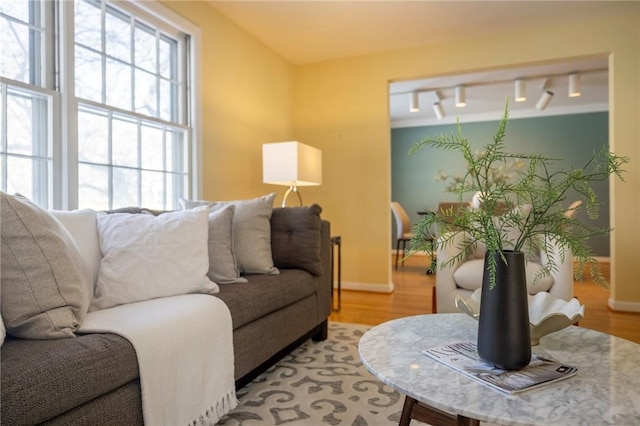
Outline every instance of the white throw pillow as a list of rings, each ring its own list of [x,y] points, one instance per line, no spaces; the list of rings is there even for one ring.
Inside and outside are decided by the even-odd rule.
[[[219,292],[219,287],[206,276],[209,266],[207,245],[208,235],[208,209],[204,207],[191,210],[165,213],[158,216],[120,213],[114,214],[99,213],[97,220],[100,244],[103,255],[99,271],[98,281],[91,310],[103,309],[117,305],[156,298],[191,293],[213,294]]]
[[[97,227],[97,212],[90,209],[66,211],[50,211],[64,226],[75,242],[78,247],[81,257],[86,268],[91,275],[91,281],[86,281],[89,285],[87,289],[88,302],[86,306],[89,306],[93,298],[95,286],[97,282],[100,263],[102,258]]]
[[[209,206],[212,211],[216,211],[229,205],[235,205],[235,210],[233,221],[233,228],[234,250],[240,272],[244,274],[279,274],[278,270],[274,265],[271,248],[271,228],[270,221],[273,209],[273,204],[275,193],[252,199],[244,200],[214,202],[208,201],[196,201],[182,200],[184,209],[189,209],[200,206]]]

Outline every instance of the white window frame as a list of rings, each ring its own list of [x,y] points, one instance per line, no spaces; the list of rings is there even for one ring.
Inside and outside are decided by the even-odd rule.
[[[139,1],[113,2],[118,7],[144,19],[161,20],[189,37],[187,57],[186,100],[189,115],[183,123],[191,128],[187,133],[190,140],[188,171],[189,178],[188,196],[192,198],[202,198],[202,144],[201,97],[199,89],[201,85],[201,62],[200,57],[202,36],[199,28],[181,16],[155,1]],[[54,208],[65,209],[78,209],[78,175],[78,102],[74,95],[74,40],[72,35],[74,30],[73,1],[56,2],[61,9],[59,15],[62,21],[58,28],[63,32],[60,36],[60,81],[62,121],[61,152],[62,156],[61,195],[59,199],[54,197]],[[71,31],[71,36],[66,35]]]
[[[74,95],[74,30],[73,1],[43,1],[45,29],[42,85],[34,86],[4,78],[1,82],[9,87],[25,89],[46,97],[48,105],[47,133],[50,150],[51,164],[46,191],[46,208],[61,209],[74,209],[78,207],[78,102]],[[155,0],[110,1],[116,6],[143,20],[165,23],[176,31],[187,35],[190,41],[186,43],[187,69],[180,71],[189,73],[185,79],[184,102],[189,115],[182,120],[183,125],[189,127],[187,134],[189,150],[188,157],[187,174],[189,178],[187,196],[191,198],[202,198],[202,154],[201,83],[201,53],[202,37],[200,29],[195,25]]]
[[[56,204],[56,191],[54,189],[59,183],[59,172],[61,165],[59,150],[54,141],[59,134],[59,106],[60,98],[58,93],[49,89],[41,87],[29,85],[21,82],[0,78],[0,83],[3,88],[0,92],[2,93],[0,101],[2,104],[2,110],[6,112],[8,91],[15,90],[30,93],[42,99],[46,102],[46,111],[47,117],[43,124],[45,127],[38,130],[45,133],[46,137],[37,139],[41,141],[44,140],[48,154],[45,158],[35,155],[26,157],[34,159],[46,160],[48,158],[50,161],[50,170],[47,177],[40,176],[40,179],[46,181],[46,187],[40,190],[46,195],[23,194],[38,204],[46,204],[42,207],[50,208]],[[7,149],[5,145],[7,138],[7,127],[6,116],[2,115],[2,127],[4,133],[1,138],[3,145],[3,150]],[[1,171],[6,175],[2,177],[6,179],[7,168],[3,166]],[[32,183],[34,187],[41,186],[39,182],[33,181]],[[14,156],[11,154],[7,154],[7,157]]]
[[[187,124],[191,127],[190,162],[190,177],[189,194],[192,199],[202,199],[202,128],[201,77],[201,58],[202,34],[200,28],[155,0],[151,1],[143,0],[133,0],[129,5],[140,9],[176,28],[190,37],[190,43],[188,43],[187,61],[188,67],[187,72],[190,76],[185,80],[187,85],[186,89],[188,108],[190,115],[187,119]]]
[[[60,95],[55,89],[54,73],[55,69],[55,11],[50,2],[42,2],[42,24],[44,28],[44,36],[41,45],[41,56],[37,59],[41,66],[39,84],[32,84],[1,77],[0,80],[4,88],[2,95],[3,111],[6,107],[7,91],[10,88],[36,94],[46,100],[47,105],[45,129],[48,154],[51,159],[51,169],[47,177],[47,187],[42,189],[47,195],[38,197],[34,201],[39,204],[43,204],[43,200],[47,200],[42,207],[53,208],[60,204],[61,198],[60,191],[55,190],[61,186],[60,178],[62,167],[62,159],[59,144],[54,142],[61,139],[60,124],[61,120],[60,109]],[[3,122],[2,128],[5,133],[7,130],[7,123]],[[4,134],[2,140],[6,141],[6,134]],[[3,173],[7,173],[7,169],[3,168]],[[34,187],[38,185],[37,181],[33,183]]]

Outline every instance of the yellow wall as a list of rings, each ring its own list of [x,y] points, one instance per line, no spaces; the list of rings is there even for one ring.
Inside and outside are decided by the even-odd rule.
[[[630,156],[632,160],[624,184],[614,183],[612,187],[612,224],[616,229],[612,236],[612,298],[614,307],[640,310],[640,263],[637,258],[640,247],[640,119],[640,14],[620,18],[478,37],[469,34],[469,38],[452,43],[302,66],[296,69],[294,113],[295,134],[299,140],[323,149],[324,183],[313,196],[324,208],[326,217],[331,220],[334,234],[341,234],[343,238],[343,278],[347,285],[373,285],[380,289],[389,289],[391,281],[390,258],[391,235],[390,222],[390,133],[388,103],[388,81],[505,67],[595,55],[610,55],[611,102],[610,106],[611,134],[610,145],[617,154]]]
[[[221,14],[205,1],[163,1],[163,4],[198,26],[202,34],[202,59],[201,90],[203,131],[203,198],[211,200],[237,199],[258,196],[274,191],[285,192],[279,187],[262,184],[262,143],[292,140],[293,66]]]
[[[505,67],[594,55],[610,55],[611,79],[611,145],[615,152],[633,158],[624,184],[612,183],[612,224],[617,229],[612,236],[612,298],[614,307],[640,310],[640,264],[637,260],[640,244],[640,15],[622,18],[480,37],[470,34],[469,38],[446,44],[294,67],[226,18],[205,2],[164,1],[164,4],[199,26],[203,35],[202,64],[204,199],[233,199],[260,195],[276,190],[281,198],[284,189],[261,184],[261,145],[266,142],[296,139],[323,150],[323,186],[301,189],[306,203],[316,202],[324,207],[323,216],[332,222],[332,232],[343,236],[343,281],[355,288],[391,289],[390,248],[391,243],[390,190],[390,135],[388,101],[388,81]]]

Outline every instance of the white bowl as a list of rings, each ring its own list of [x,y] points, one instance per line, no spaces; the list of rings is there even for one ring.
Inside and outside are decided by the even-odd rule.
[[[578,300],[574,298],[567,302],[554,296],[547,292],[541,292],[532,296],[528,295],[528,304],[530,323],[531,345],[537,345],[541,337],[545,335],[562,329],[581,320],[584,316],[585,305],[580,305]],[[457,294],[455,300],[456,306],[463,312],[476,319],[479,319],[481,296],[481,289],[477,289],[468,299]]]

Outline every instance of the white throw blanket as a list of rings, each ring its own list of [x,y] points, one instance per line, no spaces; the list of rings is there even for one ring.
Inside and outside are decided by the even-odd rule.
[[[225,414],[237,406],[234,382],[234,366],[231,317],[227,306],[218,298],[208,295],[188,294],[127,304],[88,313],[79,333],[97,333],[108,332],[120,335],[130,341],[135,349],[139,365],[144,420],[146,425],[155,426],[164,425],[177,426],[214,424]]]

